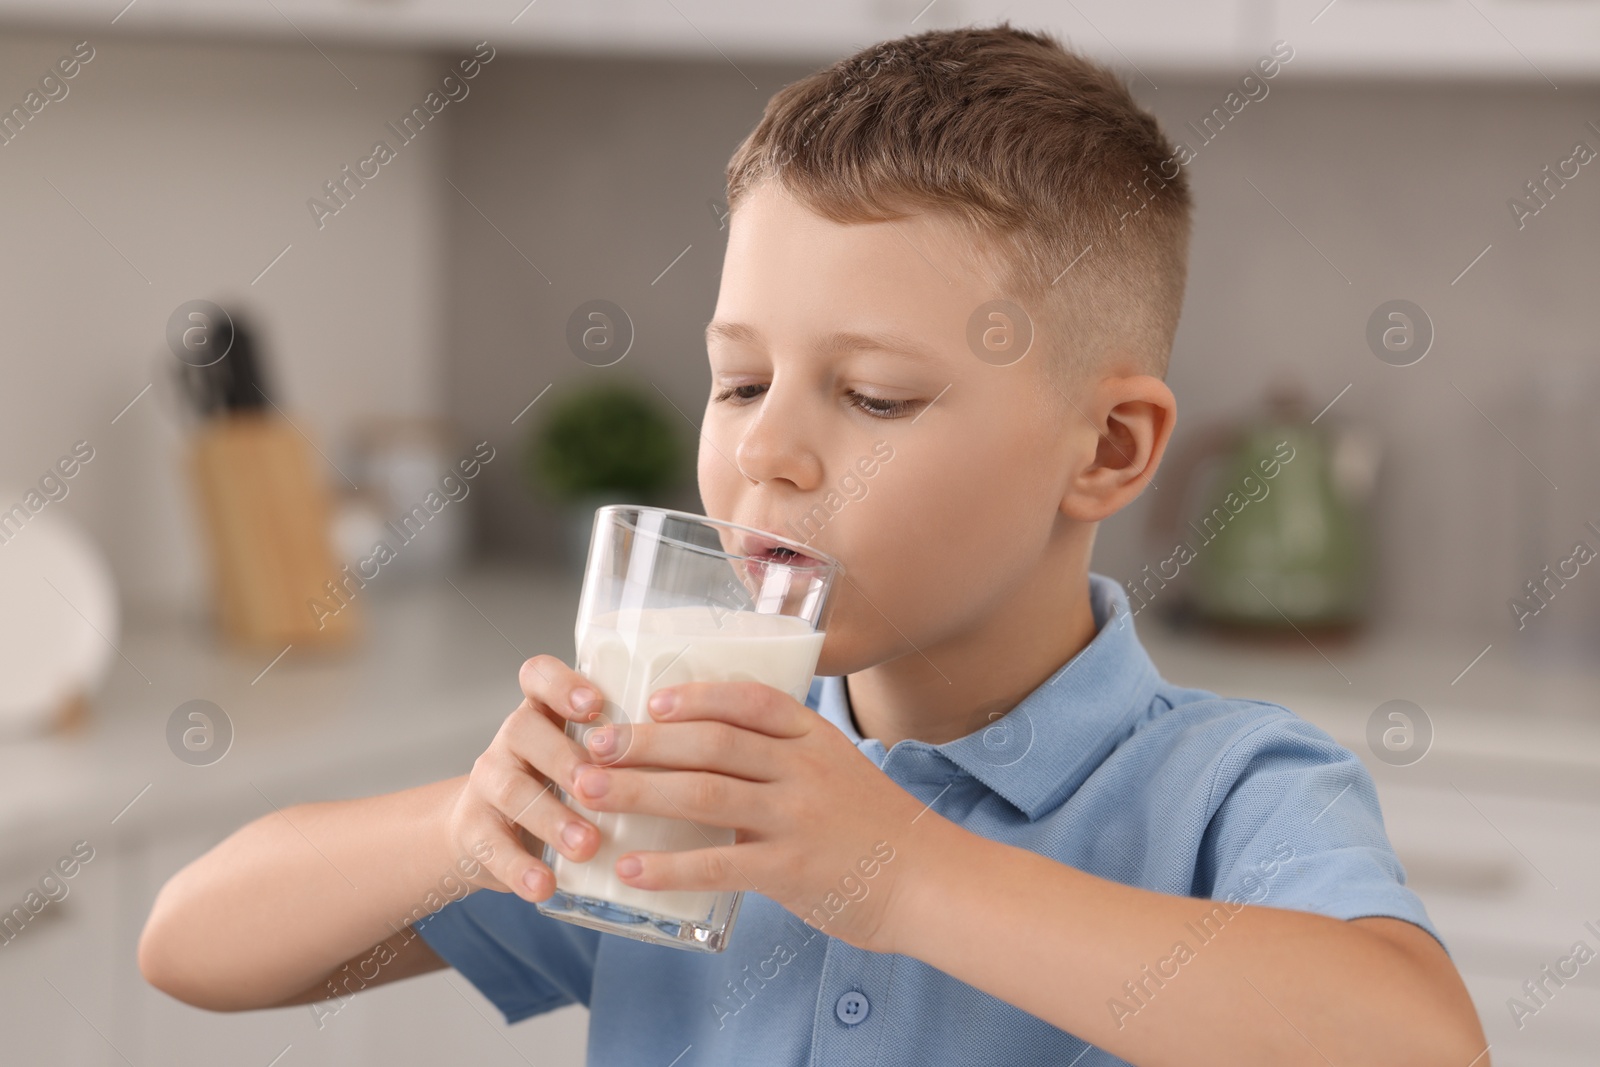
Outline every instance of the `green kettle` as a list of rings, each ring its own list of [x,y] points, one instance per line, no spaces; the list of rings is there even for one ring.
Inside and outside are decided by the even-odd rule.
[[[1206,432],[1161,485],[1170,507],[1157,510],[1169,531],[1183,512],[1174,557],[1187,556],[1189,607],[1200,619],[1233,627],[1267,630],[1354,628],[1365,620],[1371,601],[1373,555],[1367,507],[1378,466],[1376,438],[1358,429],[1316,425],[1299,390],[1281,387],[1271,392],[1264,413],[1245,425]],[[1194,476],[1205,461],[1216,460],[1202,486]]]

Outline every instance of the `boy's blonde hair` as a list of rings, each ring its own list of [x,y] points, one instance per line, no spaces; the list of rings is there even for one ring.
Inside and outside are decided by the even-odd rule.
[[[865,49],[778,91],[726,167],[729,211],[754,188],[773,178],[812,211],[842,223],[894,220],[919,211],[936,211],[954,220],[970,237],[977,265],[997,291],[1026,309],[1040,337],[1061,353],[1051,363],[1057,382],[1098,365],[1111,349],[1126,352],[1138,371],[1164,376],[1184,296],[1191,204],[1186,177],[1165,135],[1112,71],[1064,49],[1052,35],[999,26],[924,32]]]

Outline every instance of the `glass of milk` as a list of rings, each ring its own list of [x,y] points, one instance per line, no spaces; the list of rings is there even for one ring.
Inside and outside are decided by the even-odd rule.
[[[566,730],[596,764],[614,762],[627,746],[628,724],[652,721],[645,704],[657,689],[692,681],[757,681],[805,701],[820,653],[833,582],[843,569],[839,562],[800,542],[757,529],[679,511],[641,506],[609,505],[596,512],[576,623],[576,670],[593,682],[604,698],[603,712],[592,722],[567,724]],[[581,926],[704,953],[724,951],[743,892],[647,890],[628,885],[615,874],[615,863],[625,852],[727,848],[735,842],[735,830],[657,815],[592,811],[563,789],[559,799],[598,827],[602,841],[593,859],[577,863],[546,844],[541,858],[555,872],[556,892],[537,906],[540,912]],[[605,757],[590,752],[585,741],[589,731],[610,724],[618,742]]]

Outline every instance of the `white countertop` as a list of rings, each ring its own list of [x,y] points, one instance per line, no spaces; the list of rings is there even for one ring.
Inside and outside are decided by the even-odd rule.
[[[518,700],[517,667],[526,656],[547,651],[570,661],[578,578],[565,572],[483,569],[446,582],[364,590],[366,635],[358,648],[342,656],[295,648],[264,673],[274,653],[245,654],[221,647],[206,627],[192,621],[130,621],[107,686],[93,701],[89,724],[81,733],[0,743],[0,868],[62,849],[63,843],[238,825],[278,805],[377,793],[465,772]],[[1386,767],[1367,759],[1379,781],[1442,782],[1461,774],[1490,787],[1600,802],[1600,672],[1571,665],[1529,664],[1496,647],[1452,685],[1452,680],[1482,648],[1449,638],[1372,637],[1319,651],[1298,638],[1270,647],[1169,631],[1141,619],[1140,634],[1165,676],[1181,684],[1283,703],[1367,758],[1366,719],[1386,699],[1406,698],[1426,709],[1436,737],[1426,758],[1407,768]],[[236,735],[226,756],[210,766],[189,766],[167,749],[166,722],[175,708],[196,697],[215,702],[231,717]]]
[[[1291,632],[1281,641],[1249,643],[1198,632],[1177,633],[1158,626],[1140,624],[1140,636],[1168,680],[1229,695],[1282,703],[1363,757],[1381,786],[1398,781],[1440,785],[1459,776],[1491,789],[1600,803],[1600,655],[1588,664],[1531,657],[1516,647],[1495,645],[1474,664],[1485,643],[1479,638],[1448,634],[1370,632],[1343,645],[1319,638],[1315,646]],[[1366,739],[1367,721],[1380,705],[1395,699],[1411,701],[1426,712],[1435,731],[1430,751],[1410,767],[1388,766],[1373,758]]]
[[[338,654],[295,647],[262,674],[277,652],[246,653],[223,647],[208,627],[194,620],[128,620],[108,683],[93,699],[87,727],[78,732],[0,743],[0,869],[81,838],[96,841],[241,824],[280,805],[379,793],[466,772],[520,698],[517,670],[525,657],[546,650],[571,661],[578,581],[567,574],[477,571],[446,582],[363,589],[365,634],[353,650]],[[233,723],[234,738],[225,756],[209,766],[192,766],[175,757],[166,740],[167,719],[180,704],[202,698],[222,707]]]

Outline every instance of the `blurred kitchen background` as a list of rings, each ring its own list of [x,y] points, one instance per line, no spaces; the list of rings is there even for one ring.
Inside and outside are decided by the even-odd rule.
[[[984,4],[961,0],[751,5],[625,0],[603,3],[6,0],[0,6],[0,177],[6,220],[0,266],[0,563],[0,919],[0,1063],[39,1064],[503,1062],[582,1063],[586,1013],[573,1006],[511,1028],[453,971],[383,987],[321,1017],[304,1008],[222,1017],[182,1006],[140,982],[133,945],[163,880],[243,822],[294,803],[392,790],[465,771],[517,700],[516,664],[538,651],[571,658],[577,558],[596,504],[618,498],[700,510],[692,465],[709,381],[703,342],[727,237],[722,168],[775,89],[863,45],[923,29],[998,21],[1047,30],[1117,69],[1170,134],[1197,149],[1189,170],[1197,208],[1188,293],[1168,380],[1180,401],[1180,426],[1155,488],[1101,531],[1095,568],[1134,586],[1140,634],[1173,681],[1285,703],[1361,754],[1377,778],[1392,839],[1465,974],[1500,1064],[1589,1065],[1600,1042],[1600,965],[1533,999],[1523,986],[1583,943],[1600,950],[1600,666],[1600,424],[1600,168],[1600,5],[1588,0],[1237,0]],[[1216,110],[1276,40],[1294,55],[1238,112]],[[365,562],[366,574],[309,626],[303,584]],[[40,905],[41,880],[82,843],[93,854]],[[1270,481],[1242,482],[1281,439],[1296,452]],[[587,347],[571,340],[597,307],[614,335]],[[394,157],[364,165],[382,139]]]

